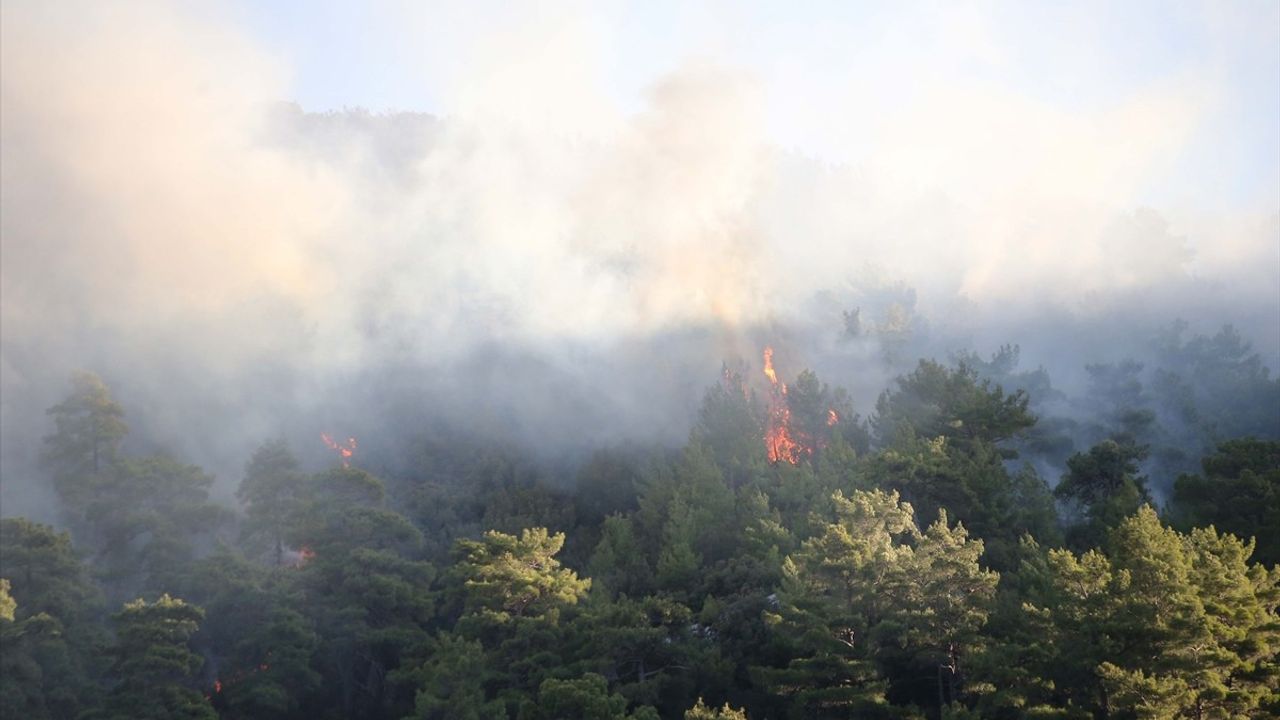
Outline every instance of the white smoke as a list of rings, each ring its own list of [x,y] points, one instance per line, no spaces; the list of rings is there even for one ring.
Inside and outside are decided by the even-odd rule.
[[[1103,319],[1123,304],[1163,322],[1181,314],[1221,323],[1224,307],[1240,311],[1270,359],[1280,346],[1280,217],[1275,199],[1239,210],[1183,205],[1150,208],[1146,191],[1194,142],[1218,103],[1212,72],[1191,69],[1108,103],[1065,108],[990,82],[924,73],[900,47],[908,99],[882,103],[884,67],[854,67],[839,86],[819,87],[797,73],[809,123],[825,114],[839,164],[780,147],[770,137],[777,79],[720,61],[689,59],[650,81],[639,109],[627,108],[608,85],[599,25],[581,8],[498,22],[452,61],[423,66],[422,75],[444,89],[443,117],[360,113],[308,114],[286,105],[291,68],[226,15],[165,3],[8,2],[3,6],[0,114],[0,272],[5,483],[32,458],[42,431],[38,410],[54,402],[70,369],[99,368],[163,440],[180,441],[195,424],[209,437],[198,460],[238,467],[246,439],[273,434],[298,411],[322,407],[346,380],[388,365],[454,371],[495,347],[528,353],[656,426],[682,400],[643,409],[655,393],[696,394],[687,373],[713,380],[720,358],[757,352],[748,329],[797,321],[824,290],[852,298],[900,282],[918,291],[917,313],[960,338],[1028,327],[1047,309]],[[977,19],[958,17],[962,51],[992,64],[1010,61]],[[702,348],[669,361],[646,339],[692,329]],[[514,394],[511,359],[470,392]],[[435,11],[416,7],[393,15],[408,31]],[[623,369],[645,378],[639,388],[616,376]],[[608,367],[585,367],[603,357],[626,358]],[[857,117],[842,133],[836,120]]]

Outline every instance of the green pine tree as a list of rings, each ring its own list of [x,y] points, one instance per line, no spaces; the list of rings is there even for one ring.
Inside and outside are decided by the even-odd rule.
[[[102,711],[96,716],[109,720],[210,720],[218,716],[207,699],[191,687],[192,678],[203,663],[203,659],[189,648],[188,643],[204,616],[202,609],[165,594],[152,604],[141,599],[128,603],[114,616],[117,640],[113,649],[113,674],[117,681],[107,698]]]

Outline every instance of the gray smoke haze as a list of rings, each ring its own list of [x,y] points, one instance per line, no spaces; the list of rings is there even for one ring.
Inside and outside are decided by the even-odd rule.
[[[1057,385],[1083,384],[1083,365],[1141,354],[1157,329],[1183,317],[1200,333],[1234,322],[1273,368],[1280,365],[1280,197],[1232,210],[1192,201],[1151,208],[1141,189],[1184,151],[1215,101],[1213,77],[1191,72],[1100,109],[1061,110],[990,86],[921,82],[918,100],[879,120],[875,143],[854,163],[832,163],[770,141],[765,97],[750,71],[694,58],[652,80],[642,109],[618,111],[591,81],[589,27],[551,20],[500,33],[455,71],[453,105],[440,114],[305,110],[287,101],[289,68],[227,18],[180,5],[6,2],[2,11],[0,122],[0,484],[5,514],[43,514],[36,457],[48,428],[43,410],[60,399],[73,369],[96,370],[125,405],[137,447],[167,446],[219,476],[218,493],[228,498],[249,451],[264,438],[285,434],[308,454],[321,430],[359,436],[367,453],[440,423],[505,438],[554,456],[630,440],[680,442],[724,360],[758,369],[760,347],[772,342],[784,375],[812,366],[828,382],[849,387],[864,415],[893,375],[924,357],[1021,343],[1024,367],[1046,366]],[[846,89],[831,102],[876,110],[875,94],[851,98]],[[857,308],[861,333],[849,336],[843,314]]]

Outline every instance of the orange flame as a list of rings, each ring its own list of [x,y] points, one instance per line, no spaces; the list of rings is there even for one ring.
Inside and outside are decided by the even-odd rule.
[[[783,461],[793,464],[798,463],[801,447],[791,435],[791,413],[786,397],[787,385],[778,381],[772,362],[773,348],[767,347],[763,351],[764,373],[769,379],[771,384],[766,422],[765,439],[767,456],[771,463]]]
[[[228,676],[225,681],[221,678],[216,678],[213,685],[213,694],[219,694],[223,692],[224,688],[232,686],[241,682],[248,677],[260,672],[269,671],[270,665],[267,661],[262,661],[254,668],[250,668],[237,671]],[[271,652],[267,651],[267,657],[271,657]],[[210,695],[206,694],[206,699],[212,699]]]
[[[766,346],[763,351],[764,373],[769,379],[772,384],[776,386],[778,383],[777,377],[772,362],[773,351],[772,347]],[[783,391],[785,394],[785,385]]]
[[[344,443],[340,443],[336,441],[328,433],[321,433],[321,439],[328,448],[337,452],[342,461],[343,468],[350,467],[350,460],[353,456],[357,448],[357,442],[355,438],[351,437]]]
[[[773,348],[765,347],[763,353],[764,373],[771,383],[764,438],[768,458],[773,464],[782,461],[797,465],[802,454],[809,455],[826,445],[826,439],[812,430],[805,431],[794,427],[789,403],[787,385],[779,381],[773,365]],[[839,414],[833,409],[827,409],[826,426],[835,426],[840,420]]]

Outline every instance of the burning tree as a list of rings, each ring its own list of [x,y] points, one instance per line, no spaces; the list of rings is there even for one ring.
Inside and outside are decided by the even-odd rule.
[[[772,464],[782,461],[794,464],[827,446],[830,441],[832,429],[849,413],[848,400],[842,390],[832,391],[818,380],[816,374],[808,370],[801,372],[792,386],[780,381],[774,368],[772,347],[766,347],[763,352],[764,372],[770,383],[764,435],[767,457]]]
[[[323,443],[330,449],[337,453],[341,460],[343,467],[350,467],[350,460],[354,455],[358,445],[356,438],[352,437],[347,438],[346,442],[336,440],[330,435],[322,432],[320,436]]]

